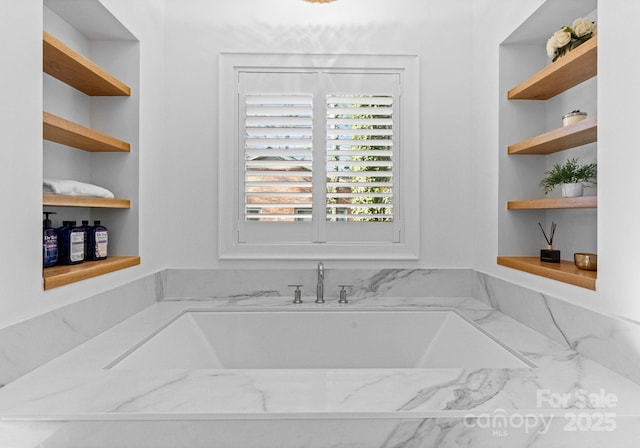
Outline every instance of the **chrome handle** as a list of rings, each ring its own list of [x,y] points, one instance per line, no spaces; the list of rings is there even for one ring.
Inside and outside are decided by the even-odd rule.
[[[291,287],[295,287],[296,288],[294,292],[294,298],[293,303],[295,304],[299,304],[303,303],[301,297],[301,292],[300,288],[304,285],[301,284],[292,284],[287,286]]]
[[[354,286],[352,285],[338,285],[339,289],[340,287],[341,289],[339,293],[339,299],[338,303],[343,304],[344,304],[348,303],[347,296],[347,292],[345,288]]]

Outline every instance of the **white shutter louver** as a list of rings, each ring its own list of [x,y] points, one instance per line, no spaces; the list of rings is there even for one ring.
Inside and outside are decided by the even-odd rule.
[[[245,197],[244,217],[245,221],[311,221],[312,205],[312,190],[313,96],[309,94],[246,94],[245,99],[245,150],[244,173]]]
[[[327,221],[368,222],[393,222],[393,95],[359,94],[340,95],[327,95],[327,212],[326,217]]]

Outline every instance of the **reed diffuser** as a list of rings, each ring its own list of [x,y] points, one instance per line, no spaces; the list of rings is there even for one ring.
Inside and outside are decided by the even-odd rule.
[[[552,222],[551,228],[549,237],[546,233],[540,222],[539,221],[539,226],[547,243],[547,249],[542,249],[540,252],[540,261],[556,263],[560,263],[560,250],[553,250],[553,240],[555,232],[557,226],[555,222]]]

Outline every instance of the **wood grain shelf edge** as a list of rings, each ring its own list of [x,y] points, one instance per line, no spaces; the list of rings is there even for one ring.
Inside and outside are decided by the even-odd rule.
[[[114,256],[104,260],[85,262],[77,265],[61,266],[56,266],[43,269],[43,279],[44,289],[47,290],[101,275],[120,270],[140,264],[140,256]]]
[[[43,206],[87,207],[100,208],[112,208],[127,209],[131,207],[131,202],[127,199],[112,198],[114,199],[82,196],[70,196],[47,193],[43,193]]]
[[[509,146],[508,151],[508,155],[546,155],[572,148],[592,143],[597,141],[597,121],[595,117],[591,117],[573,124],[566,126],[532,137]]]
[[[89,152],[130,152],[130,144],[126,142],[91,129],[45,111],[43,114],[43,138],[46,140],[72,147]]]
[[[547,100],[597,75],[597,35],[536,73],[527,80],[508,91],[507,96],[509,100],[519,99],[526,100]]]
[[[573,262],[561,259],[561,263],[550,263],[540,261],[539,257],[519,257],[497,256],[497,264],[503,266],[559,281],[592,290],[596,289],[597,271],[587,271],[578,269]]]
[[[507,206],[507,210],[534,210],[557,209],[569,209],[592,208],[597,208],[597,196],[582,196],[584,197],[562,198],[549,198],[524,200],[508,201]]]
[[[47,32],[43,32],[43,71],[61,81],[90,96],[130,96],[131,92],[130,87],[110,74],[92,61],[73,50]]]

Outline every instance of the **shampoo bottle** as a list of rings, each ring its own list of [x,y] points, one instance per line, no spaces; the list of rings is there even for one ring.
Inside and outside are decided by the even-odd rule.
[[[55,212],[43,212],[45,216],[43,223],[43,267],[48,267],[55,266],[58,261],[58,246],[56,230],[52,227],[52,223],[48,216],[51,214],[55,214]]]
[[[59,264],[69,265],[81,263],[84,259],[84,234],[83,230],[77,227],[75,221],[63,221],[63,227],[58,229],[58,248]]]
[[[101,221],[96,220],[92,229],[90,232],[90,255],[92,260],[102,260],[107,258],[108,248],[108,231],[105,226],[101,225]]]

